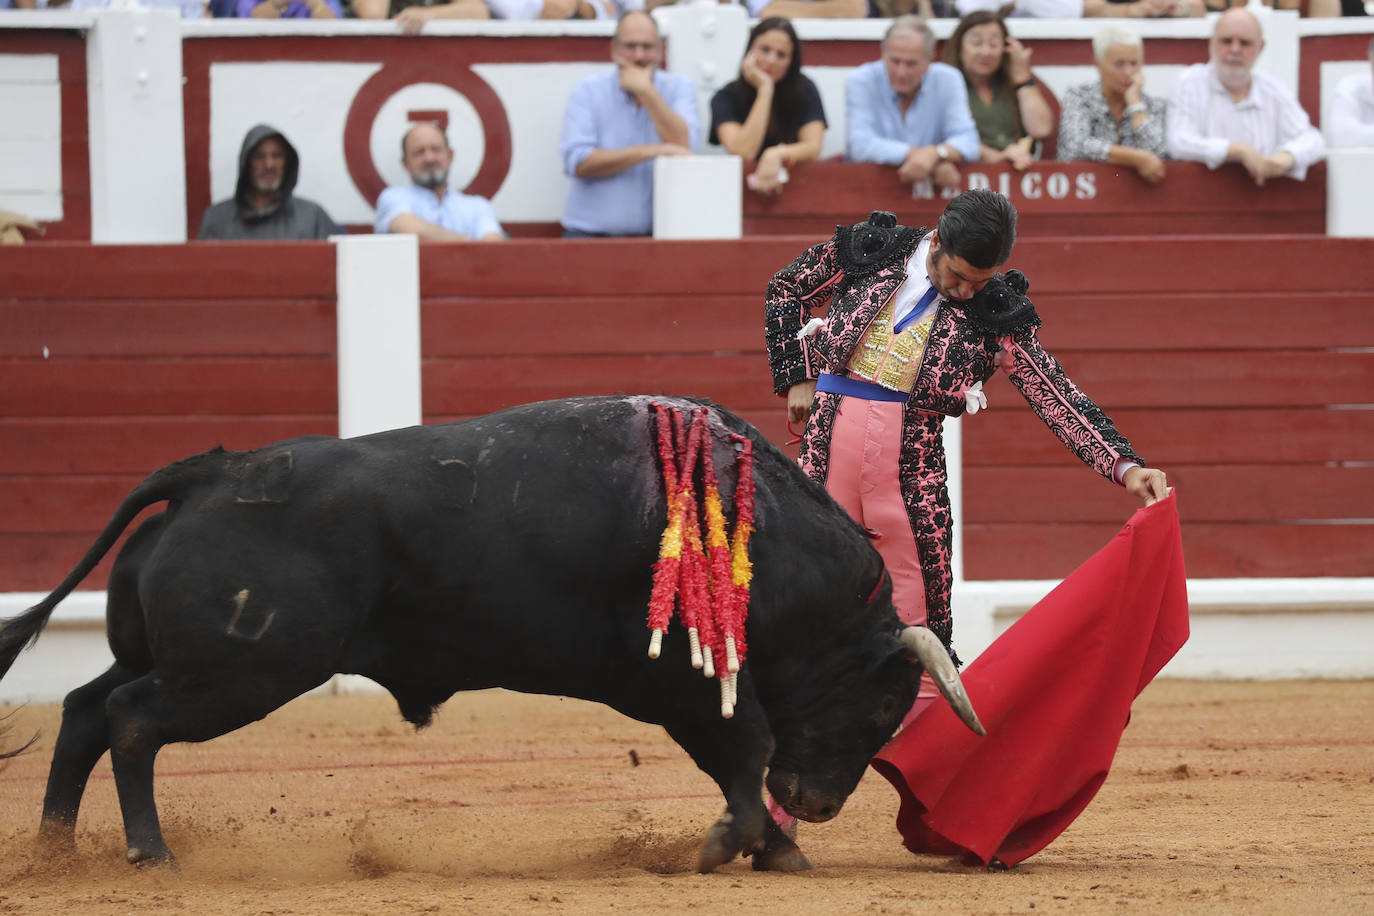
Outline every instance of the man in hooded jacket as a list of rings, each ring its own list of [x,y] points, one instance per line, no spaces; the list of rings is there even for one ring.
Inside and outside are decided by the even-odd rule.
[[[295,149],[280,131],[266,125],[257,125],[246,134],[240,150],[238,178],[234,197],[212,205],[205,212],[198,235],[199,240],[301,240],[321,239],[344,232],[319,205],[292,193],[299,175],[299,158]]]

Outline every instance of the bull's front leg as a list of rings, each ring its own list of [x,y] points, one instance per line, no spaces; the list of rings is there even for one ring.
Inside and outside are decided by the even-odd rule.
[[[796,844],[793,838],[786,833],[770,815],[766,819],[763,847],[753,855],[753,869],[760,871],[783,871],[787,872],[809,870],[814,867]]]
[[[700,718],[666,725],[668,732],[720,788],[726,800],[726,810],[708,832],[698,860],[698,871],[705,874],[733,860],[739,854],[755,856],[754,869],[792,871],[808,869],[812,866],[766,812],[763,801],[763,775],[774,746],[767,720],[745,677],[741,677],[734,717],[728,720],[719,717],[718,707],[707,707]]]

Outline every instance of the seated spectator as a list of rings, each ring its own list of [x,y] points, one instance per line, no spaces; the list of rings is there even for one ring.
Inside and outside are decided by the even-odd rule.
[[[1062,99],[1057,153],[1059,161],[1088,160],[1127,166],[1134,169],[1146,182],[1155,183],[1164,178],[1167,147],[1165,136],[1165,101],[1144,93],[1143,42],[1137,33],[1120,25],[1107,25],[1093,37],[1093,50],[1100,80],[1071,88]]]
[[[435,123],[423,122],[412,126],[402,137],[402,165],[413,180],[413,185],[387,188],[379,197],[374,228],[377,233],[413,234],[430,241],[486,241],[503,240],[505,235],[490,203],[482,197],[462,194],[448,187],[448,179],[453,159],[453,153],[444,131]]]
[[[237,16],[241,18],[303,18],[326,19],[343,18],[342,9],[337,0],[237,0]]]
[[[1028,18],[1055,18],[1062,19],[1102,17],[1129,18],[1165,18],[1203,16],[1208,12],[1203,0],[1015,0],[1011,4],[1001,0],[956,0],[957,15],[966,15],[978,11],[994,12],[1003,17]]]
[[[205,18],[207,14],[203,0],[140,0],[140,5],[152,8],[170,9],[178,12],[182,19],[194,19]],[[110,0],[72,0],[65,8],[75,12],[112,7],[114,3]],[[49,1],[48,7],[58,7],[57,3]]]
[[[563,218],[563,237],[642,236],[653,232],[653,160],[659,156],[690,155],[701,139],[695,86],[688,77],[662,71],[663,45],[654,17],[643,11],[629,11],[620,16],[611,44],[611,57],[616,65],[606,72],[583,79],[572,90],[565,113],[560,144],[564,172],[573,179]]]
[[[1032,149],[1034,142],[1048,137],[1054,129],[1053,115],[1030,70],[1031,51],[1008,33],[1004,20],[994,12],[979,11],[963,16],[945,47],[944,61],[959,70],[966,81],[968,105],[979,134],[981,162],[1007,162],[1017,169],[1025,169],[1035,159]]]
[[[776,17],[762,20],[752,29],[738,78],[719,90],[711,100],[712,122],[708,141],[757,165],[750,179],[750,187],[761,193],[779,193],[786,178],[786,169],[799,162],[818,159],[827,127],[822,102],[815,84],[801,73],[802,50],[790,21]]]
[[[299,158],[295,149],[280,131],[266,125],[257,125],[248,131],[241,146],[235,194],[233,198],[214,204],[206,210],[198,234],[198,240],[300,240],[321,239],[344,232],[317,203],[292,195],[299,173]]]
[[[492,14],[484,0],[450,0],[444,3],[433,0],[353,0],[352,11],[354,16],[361,19],[394,19],[404,35],[416,35],[420,33],[425,23],[434,19],[490,19]]]
[[[1371,39],[1368,51],[1371,68],[1369,72],[1351,74],[1341,79],[1337,86],[1330,113],[1329,135],[1332,147],[1374,147],[1374,39]]]
[[[1209,11],[1204,0],[1083,0],[1083,17],[1153,18],[1180,18],[1204,16]]]
[[[1270,75],[1252,70],[1264,43],[1259,20],[1245,9],[1230,9],[1217,18],[1210,44],[1210,63],[1190,65],[1175,81],[1168,107],[1167,130],[1170,157],[1176,160],[1204,162],[1212,170],[1229,161],[1241,164],[1258,186],[1280,175],[1302,180],[1309,166],[1324,158],[1324,142],[1291,90]]]
[[[848,19],[860,19],[869,17],[869,0],[745,0],[750,17],[761,19],[780,17],[790,19],[813,18]]]
[[[846,78],[846,159],[855,162],[874,162],[897,167],[900,180],[912,183],[930,178],[937,188],[952,188],[960,182],[956,162],[978,160],[978,132],[969,111],[968,94],[963,80],[955,68],[932,61],[935,41],[928,24],[918,16],[906,15],[895,18],[882,39],[882,59],[856,67]]]

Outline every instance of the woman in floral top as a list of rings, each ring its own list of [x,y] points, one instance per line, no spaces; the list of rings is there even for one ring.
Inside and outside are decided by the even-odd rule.
[[[1156,183],[1164,179],[1167,150],[1165,131],[1165,100],[1144,94],[1143,45],[1140,36],[1125,27],[1113,24],[1103,28],[1093,38],[1093,49],[1101,81],[1073,87],[1062,98],[1057,154],[1059,160],[1082,160],[1101,161],[1133,168],[1147,182]]]

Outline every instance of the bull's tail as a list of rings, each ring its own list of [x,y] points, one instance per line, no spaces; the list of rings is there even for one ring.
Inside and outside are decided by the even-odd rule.
[[[179,499],[194,483],[208,479],[221,465],[225,451],[217,449],[175,463],[155,472],[138,485],[122,502],[111,519],[81,560],[56,589],[37,604],[15,617],[0,622],[0,679],[5,676],[21,652],[36,642],[58,604],[69,595],[106,555],[132,521],[147,507],[161,501]]]

